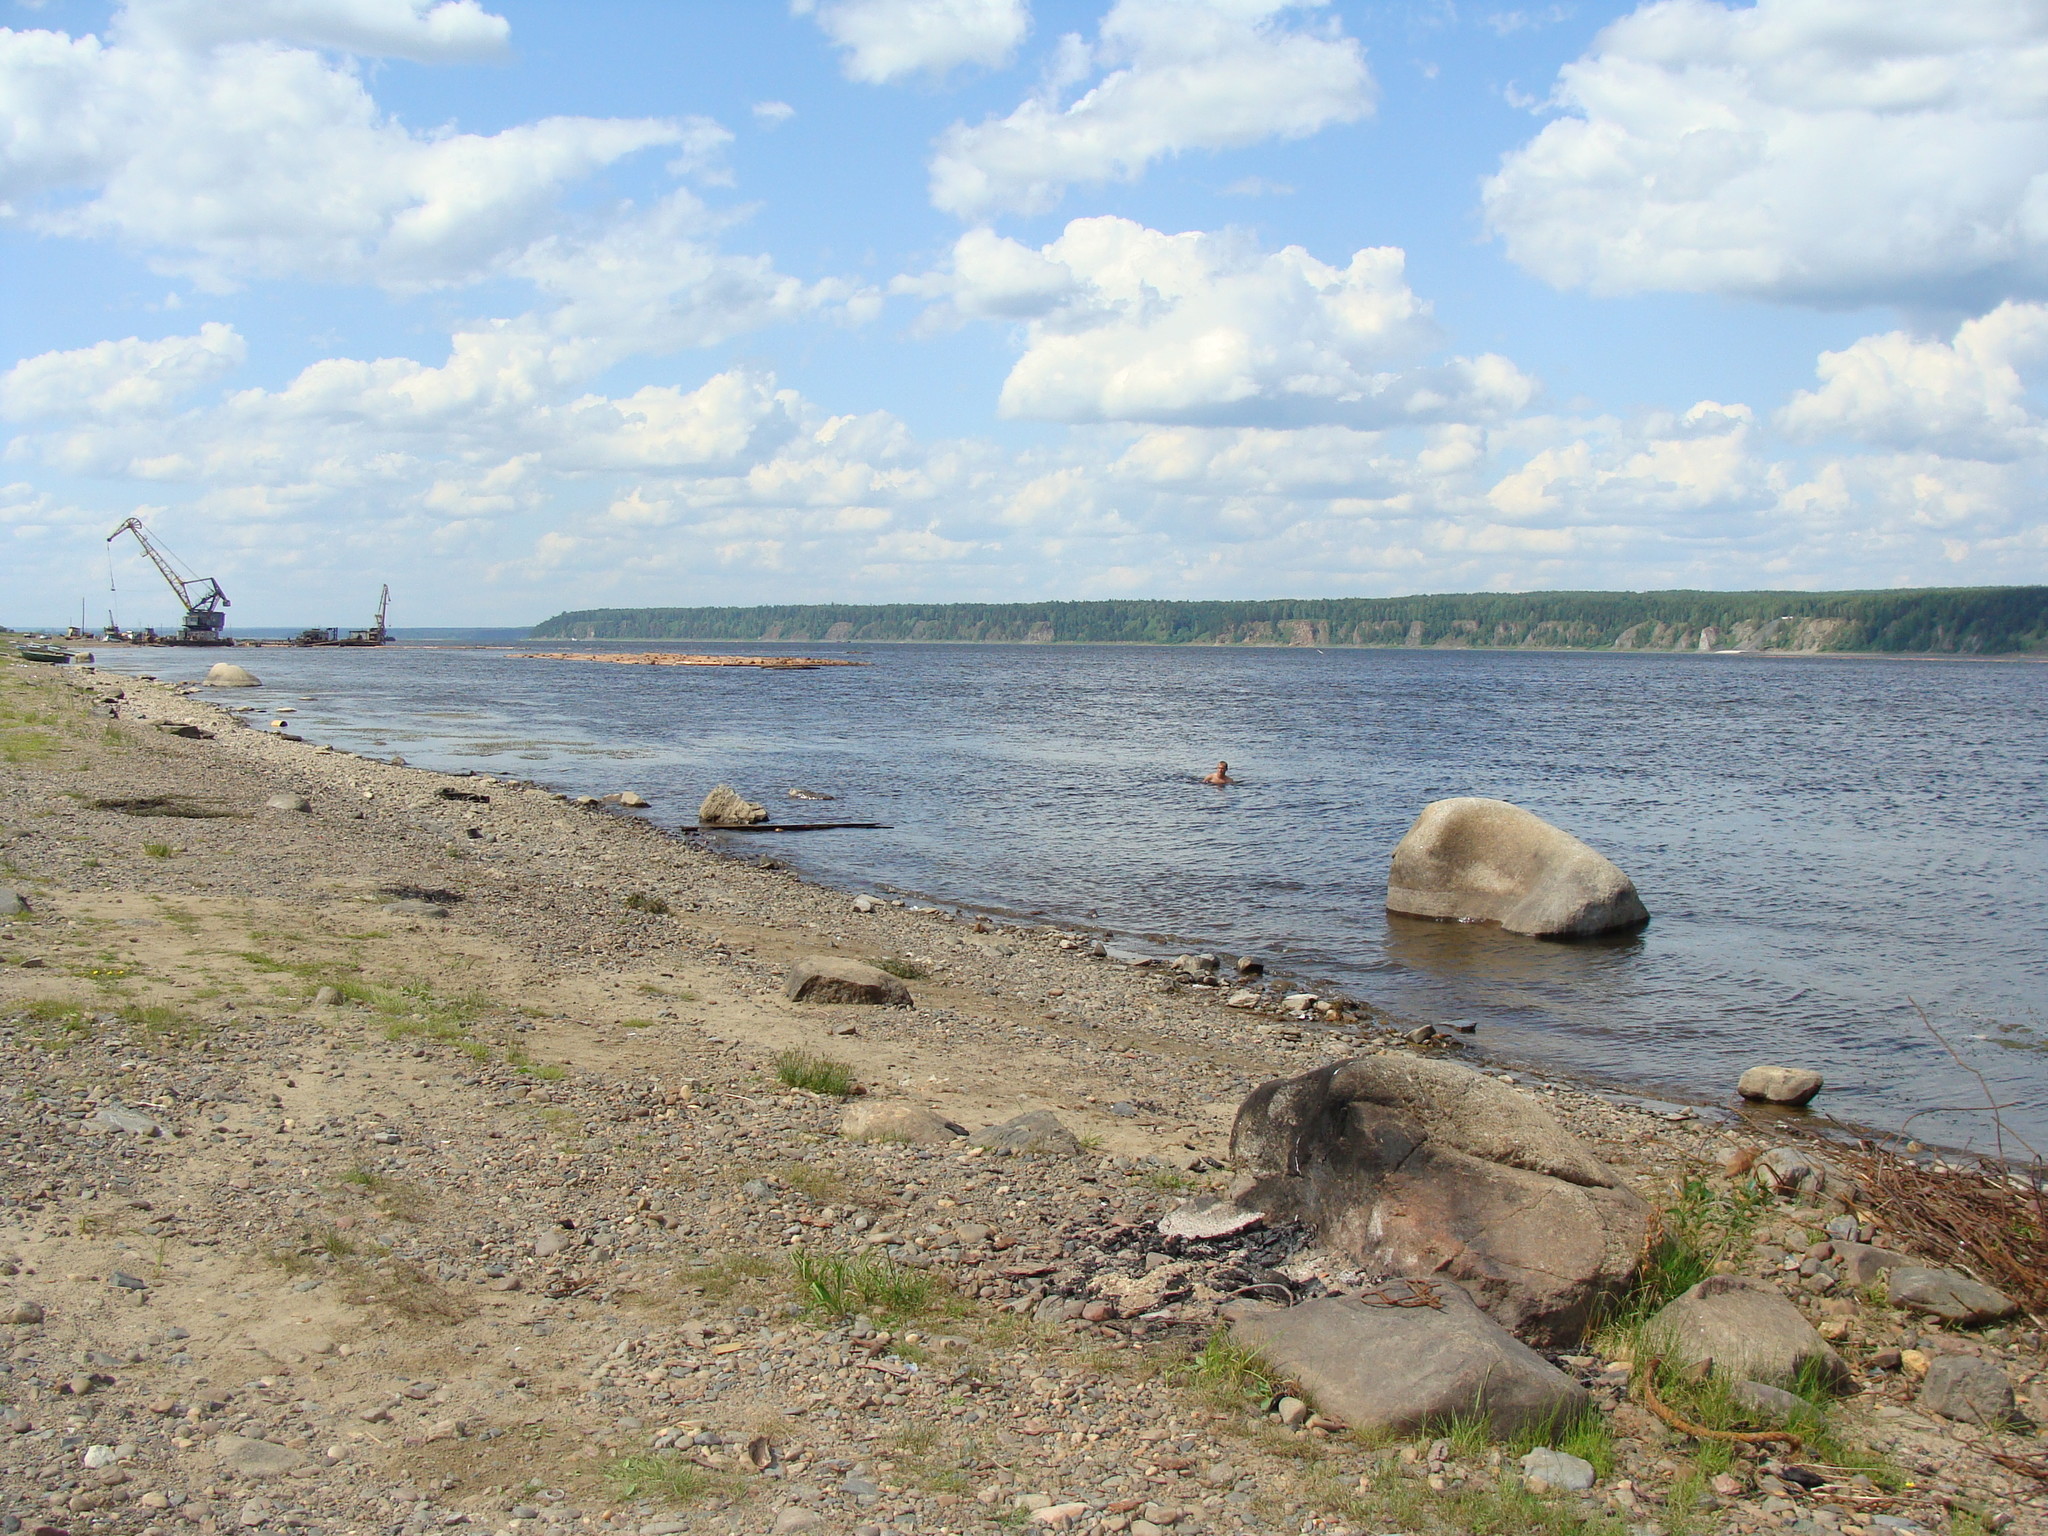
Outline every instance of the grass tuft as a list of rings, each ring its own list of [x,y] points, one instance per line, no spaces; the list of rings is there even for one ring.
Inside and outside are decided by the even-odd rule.
[[[799,1295],[808,1307],[840,1319],[862,1313],[891,1320],[920,1316],[931,1309],[939,1292],[934,1277],[876,1254],[850,1257],[799,1253],[792,1259]]]
[[[623,905],[629,909],[652,915],[663,916],[670,915],[671,909],[666,900],[658,896],[635,891],[624,898]]]
[[[884,957],[873,962],[877,968],[902,980],[919,980],[927,978],[930,973],[928,969],[912,961],[898,957]]]
[[[777,1078],[787,1086],[829,1096],[846,1097],[854,1094],[856,1086],[853,1070],[848,1064],[803,1050],[793,1048],[780,1051],[773,1061]]]
[[[602,1471],[608,1490],[620,1501],[647,1499],[674,1507],[731,1490],[732,1479],[705,1468],[672,1451],[629,1453],[613,1458]]]

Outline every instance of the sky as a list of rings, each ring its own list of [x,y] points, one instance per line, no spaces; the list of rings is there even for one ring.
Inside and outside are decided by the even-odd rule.
[[[364,624],[385,581],[398,625],[511,625],[580,607],[764,602],[1333,596],[1488,590],[1980,585],[2048,580],[2048,0],[1657,0],[1644,4],[1429,0],[555,0],[0,0],[0,624],[176,623],[177,604],[114,525],[136,515],[196,573],[220,579],[238,625]]]

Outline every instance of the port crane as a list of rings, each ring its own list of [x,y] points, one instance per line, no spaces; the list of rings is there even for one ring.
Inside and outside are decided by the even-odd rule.
[[[184,610],[180,631],[175,637],[166,637],[162,643],[214,646],[235,643],[224,634],[229,599],[216,579],[209,577],[185,577],[180,574],[167,551],[150,538],[140,519],[128,517],[107,537],[109,544],[126,532],[132,535],[177,597]]]
[[[390,590],[386,583],[382,588],[374,622],[370,628],[343,632],[334,628],[308,628],[288,642],[295,647],[374,647],[389,643],[387,621]]]

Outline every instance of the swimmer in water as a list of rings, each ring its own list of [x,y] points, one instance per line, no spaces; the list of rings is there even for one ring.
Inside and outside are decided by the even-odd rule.
[[[1227,762],[1219,761],[1214,771],[1200,781],[1204,784],[1215,786],[1229,786],[1237,782],[1229,776]]]

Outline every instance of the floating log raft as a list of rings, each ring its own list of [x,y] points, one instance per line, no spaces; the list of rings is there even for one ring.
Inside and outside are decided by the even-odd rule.
[[[533,659],[596,662],[629,665],[662,666],[747,667],[775,670],[803,670],[830,667],[866,666],[871,663],[844,659],[782,656],[749,656],[656,652],[630,653],[586,653],[550,652],[546,653],[517,653],[514,659]]]

